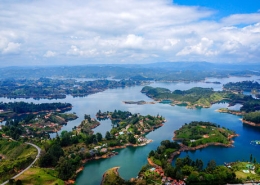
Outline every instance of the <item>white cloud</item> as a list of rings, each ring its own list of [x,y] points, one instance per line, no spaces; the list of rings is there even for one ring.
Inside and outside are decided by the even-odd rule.
[[[56,52],[50,51],[51,50],[47,51],[44,55],[44,57],[52,57],[56,56]]]
[[[161,61],[168,61],[193,60],[195,56],[196,60],[216,61],[235,61],[239,58],[240,60],[249,61],[246,57],[250,57],[250,61],[260,61],[260,13],[230,15],[219,20],[212,20],[211,16],[215,14],[216,10],[209,10],[198,7],[181,6],[174,4],[169,0],[128,0],[124,1],[114,0],[109,1],[105,0],[93,0],[85,1],[77,0],[73,1],[67,0],[57,1],[43,0],[41,1],[18,1],[14,2],[6,1],[0,5],[0,54],[3,60],[7,60],[10,55],[19,53],[21,57],[28,57],[29,64],[31,58],[44,59],[44,61],[53,57],[52,61],[60,61],[70,63],[69,59],[81,63],[89,60],[83,60],[91,57],[91,63],[100,62],[135,62],[138,58],[138,62]],[[59,57],[63,57],[61,61]],[[32,64],[35,60],[31,60]]]
[[[217,54],[217,53],[211,50],[211,46],[213,45],[213,41],[209,39],[204,37],[204,38],[201,39],[199,43],[191,46],[187,46],[175,55],[178,55],[176,56],[182,55],[186,55],[195,54],[207,56],[213,55]]]
[[[20,48],[21,44],[19,43],[9,42],[5,48],[4,47],[2,53],[5,54],[15,54],[19,53]]]
[[[260,13],[253,13],[249,14],[237,14],[231,15],[222,19],[222,22],[225,24],[231,25],[248,24],[252,24],[256,23],[260,21]]]
[[[138,48],[142,48],[144,39],[142,37],[134,35],[135,34],[129,34],[126,38],[124,42],[123,43],[123,47]]]

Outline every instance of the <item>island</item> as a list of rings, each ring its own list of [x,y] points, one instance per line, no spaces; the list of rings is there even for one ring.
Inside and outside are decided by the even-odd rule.
[[[223,85],[223,90],[230,91],[237,93],[243,93],[244,91],[251,92],[254,94],[258,94],[258,93],[260,90],[260,84],[258,82],[254,81],[243,81],[241,82],[230,82],[226,84]]]
[[[121,87],[128,87],[138,85],[147,84],[147,82],[140,81],[136,80],[122,80],[118,81],[114,80],[105,80],[83,81],[77,81],[74,79],[64,79],[64,80],[49,78],[40,78],[38,79],[8,79],[0,80],[0,97],[15,98],[23,98],[46,99],[64,99],[68,95],[75,97],[82,97],[109,89]]]
[[[244,114],[242,121],[245,125],[246,124],[253,126],[260,127],[260,112],[252,112]]]
[[[166,121],[163,117],[159,115],[155,116],[147,115],[148,116],[143,116],[138,113],[134,114],[128,111],[115,110],[112,112],[108,112],[110,111],[104,112],[98,111],[96,115],[97,119],[110,119],[112,122],[113,127],[110,132],[110,135],[112,135],[112,137],[116,137],[117,140],[120,140],[120,145],[125,145],[142,146],[152,141],[145,138],[145,134],[154,130],[162,126]]]
[[[172,92],[168,89],[164,88],[157,88],[146,86],[142,88],[141,92],[146,94],[149,97],[156,101],[163,102],[165,101],[170,103],[173,105],[185,105],[189,108],[196,108],[198,107],[209,108],[212,104],[223,101],[228,102],[230,106],[239,103],[243,105],[240,109],[240,111],[250,112],[260,110],[260,99],[255,99],[251,96],[247,95],[239,94],[227,91],[215,91],[211,88],[207,88],[195,87],[188,90],[180,91],[182,90],[176,90]]]
[[[185,147],[183,146],[182,150],[194,150],[211,145],[221,145],[227,147],[231,147],[233,142],[231,139],[234,137],[238,136],[235,132],[225,128],[224,127],[220,128],[220,126],[210,122],[202,122],[194,121],[190,123],[183,125],[180,129],[175,131],[174,134],[173,140],[180,141],[181,141],[184,146],[185,144]]]
[[[139,105],[150,104],[155,104],[155,102],[147,102],[143,100],[139,100],[141,101],[123,101],[124,104],[135,104]]]
[[[217,81],[211,82],[209,81],[205,81],[205,83],[220,84],[221,84],[221,83]]]
[[[172,105],[186,104],[188,108],[203,107],[207,108],[211,106],[211,104],[218,102],[227,98],[227,93],[223,92],[215,91],[214,92],[212,88],[205,88],[195,87],[189,90],[184,91],[178,90],[176,90],[172,92],[168,89],[164,88],[157,88],[146,86],[140,91],[145,94],[149,97],[155,100],[156,101],[168,100],[172,101]]]
[[[1,121],[6,121],[5,125],[1,126],[0,134],[3,134],[4,137],[10,137],[16,140],[20,138],[26,138],[37,137],[50,138],[49,133],[54,133],[60,130],[62,126],[68,123],[68,121],[78,119],[77,115],[72,113],[63,113],[72,109],[72,105],[68,103],[45,103],[39,104],[20,102],[12,102],[6,103],[0,102],[0,117]]]

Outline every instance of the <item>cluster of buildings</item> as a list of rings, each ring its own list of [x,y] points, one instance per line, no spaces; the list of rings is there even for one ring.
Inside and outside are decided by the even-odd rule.
[[[155,172],[156,173],[162,177],[161,182],[165,185],[186,185],[186,183],[185,182],[181,180],[177,180],[170,177],[166,177],[163,170],[160,166],[156,166],[158,167],[152,168],[150,170],[151,172]]]

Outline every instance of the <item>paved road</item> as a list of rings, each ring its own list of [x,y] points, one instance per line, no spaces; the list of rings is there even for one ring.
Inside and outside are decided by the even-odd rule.
[[[37,145],[27,142],[25,143],[28,144],[36,148],[38,152],[38,153],[34,161],[25,169],[18,174],[11,178],[14,179],[18,177],[27,170],[37,161],[40,156],[41,150]],[[10,181],[8,180],[3,183],[0,185],[4,185],[8,183]]]

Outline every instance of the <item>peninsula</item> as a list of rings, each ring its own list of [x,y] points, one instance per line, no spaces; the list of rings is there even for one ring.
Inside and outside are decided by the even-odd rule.
[[[168,89],[164,88],[156,88],[148,86],[144,86],[141,92],[146,94],[149,97],[156,101],[166,101],[172,102],[171,104],[173,105],[186,104],[188,109],[189,108],[203,107],[206,108],[211,107],[212,104],[222,101],[227,101],[231,105],[235,105],[236,103],[240,103],[243,105],[240,109],[240,111],[250,112],[255,111],[260,109],[260,100],[252,98],[252,96],[245,95],[241,94],[237,94],[229,91],[215,91],[211,88],[207,88],[195,87],[188,90],[176,90],[172,92]]]

